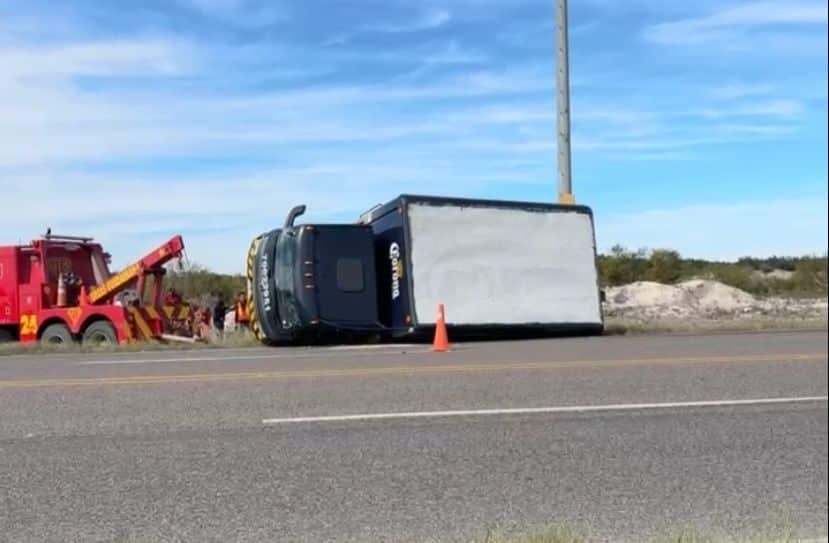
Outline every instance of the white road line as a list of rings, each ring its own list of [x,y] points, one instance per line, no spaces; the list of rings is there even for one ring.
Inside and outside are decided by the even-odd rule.
[[[583,413],[590,412],[647,410],[671,408],[693,408],[716,407],[818,402],[828,401],[828,396],[811,396],[809,397],[767,398],[754,399],[679,402],[570,406],[492,409],[416,412],[383,413],[282,418],[263,419],[262,424],[266,425],[354,421],[365,421],[378,420],[478,416],[495,416],[529,414]]]

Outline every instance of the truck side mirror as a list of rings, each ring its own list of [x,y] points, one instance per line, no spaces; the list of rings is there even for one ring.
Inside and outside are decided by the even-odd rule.
[[[306,209],[306,205],[298,205],[291,209],[285,221],[284,226],[285,229],[292,228],[294,224],[296,218],[300,216],[305,213]]]

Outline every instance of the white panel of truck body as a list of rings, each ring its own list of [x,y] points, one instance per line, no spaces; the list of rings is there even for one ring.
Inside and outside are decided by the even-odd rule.
[[[419,324],[433,323],[437,304],[445,304],[447,323],[457,325],[602,323],[597,279],[593,225],[589,214],[560,210],[526,210],[510,208],[434,205],[426,203],[410,203],[408,212],[410,224],[410,253],[416,315]]]

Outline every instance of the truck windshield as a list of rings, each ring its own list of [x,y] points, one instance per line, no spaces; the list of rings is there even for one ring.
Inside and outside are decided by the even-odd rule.
[[[293,328],[301,324],[295,291],[295,284],[294,275],[296,255],[296,236],[283,234],[277,239],[274,278],[276,287],[278,304],[283,328]]]

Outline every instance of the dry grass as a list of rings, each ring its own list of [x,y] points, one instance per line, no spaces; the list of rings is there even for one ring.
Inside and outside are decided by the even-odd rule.
[[[642,543],[797,543],[801,542],[791,524],[784,516],[780,519],[768,522],[755,530],[744,534],[733,535],[715,531],[706,531],[691,527],[683,527],[668,531],[663,535],[641,539]],[[590,535],[589,530],[566,524],[557,524],[537,531],[524,533],[511,533],[490,531],[481,538],[474,540],[474,543],[589,543],[594,540]]]
[[[111,345],[84,345],[80,344],[58,345],[26,344],[14,343],[0,344],[0,356],[8,355],[61,354],[84,353],[103,353],[126,352],[201,350],[207,349],[238,348],[254,347],[262,345],[250,334],[229,334],[222,339],[208,343],[198,342],[194,343],[180,342],[138,342],[126,344]]]
[[[787,515],[780,515],[765,522],[755,529],[745,533],[735,535],[714,531],[703,531],[693,527],[682,527],[654,539],[651,543],[797,543],[802,541],[798,536],[793,524]]]
[[[809,319],[760,317],[741,319],[663,319],[656,321],[644,321],[630,318],[608,317],[605,321],[605,335],[691,334],[699,333],[728,332],[827,330],[827,318]],[[78,344],[68,345],[22,345],[18,343],[0,344],[0,356],[9,355],[78,353],[139,352],[147,351],[211,349],[256,347],[262,345],[250,334],[231,333],[222,339],[208,343],[142,342],[120,345],[87,346]]]
[[[588,531],[569,524],[555,524],[538,531],[527,533],[509,534],[505,532],[494,530],[490,530],[481,539],[475,540],[475,543],[587,543],[589,540]]]

